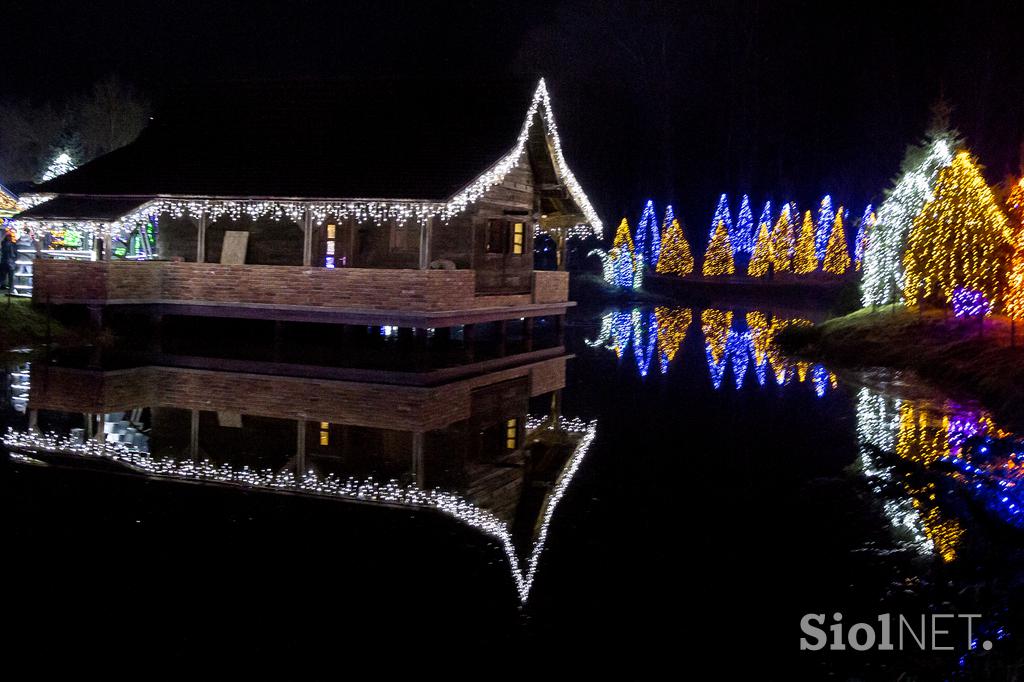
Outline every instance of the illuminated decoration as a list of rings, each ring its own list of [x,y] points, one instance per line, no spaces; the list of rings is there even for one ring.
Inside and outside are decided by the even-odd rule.
[[[1003,306],[1007,316],[1013,321],[1024,319],[1024,178],[1023,176],[1010,192],[1007,204],[1008,213],[1012,221],[1015,217],[1017,221],[1017,237],[1008,277],[1006,298]]]
[[[586,220],[587,225],[576,225],[568,236],[603,236],[603,224],[565,160],[545,81],[541,78],[535,91],[515,145],[509,152],[450,199],[443,202],[400,200],[280,200],[256,200],[209,198],[154,199],[117,220],[109,222],[83,221],[60,223],[62,227],[74,229],[90,237],[113,234],[129,233],[148,220],[148,216],[166,213],[175,218],[186,216],[198,218],[205,213],[211,222],[224,217],[234,220],[241,218],[300,221],[307,209],[315,223],[324,225],[330,217],[337,221],[353,220],[381,225],[388,221],[415,221],[423,225],[433,216],[445,222],[462,213],[493,187],[502,183],[509,172],[516,168],[525,153],[531,129],[536,121],[541,121],[545,128],[557,176]],[[50,221],[23,220],[18,223],[41,223],[48,227]]]
[[[792,259],[795,248],[795,242],[792,221],[790,216],[791,204],[785,204],[772,231],[770,239],[771,263],[776,273],[792,272]]]
[[[734,261],[727,228],[724,222],[720,222],[707,248],[702,266],[702,275],[709,276],[731,275],[735,273]]]
[[[733,311],[714,309],[701,311],[701,327],[704,337],[704,348],[712,386],[717,390],[723,385],[725,374],[731,367],[736,388],[741,390],[752,366],[759,386],[766,387],[769,369],[778,387],[800,382],[811,386],[819,399],[839,385],[837,377],[823,366],[805,362],[795,363],[786,356],[775,341],[777,334],[786,327],[811,324],[808,320],[797,318],[774,318],[757,311],[748,312],[745,317],[747,329],[733,329]],[[660,374],[665,374],[684,342],[693,320],[693,312],[687,308],[658,307],[651,313],[638,308],[608,312],[601,319],[600,331],[595,339],[584,339],[587,346],[612,350],[620,360],[631,349],[640,377],[648,376],[652,358],[657,355]]]
[[[664,242],[656,266],[656,273],[661,274],[670,274],[685,276],[692,274],[694,267],[694,259],[689,245],[682,228],[677,219],[673,218],[665,233]]]
[[[586,423],[576,419],[561,418],[556,426],[549,417],[539,418],[530,416],[526,424],[527,431],[536,433],[538,429],[558,429],[577,436],[579,440],[550,493],[529,554],[520,560],[509,524],[487,510],[476,506],[460,496],[437,489],[425,490],[414,485],[404,486],[393,480],[383,483],[370,478],[359,480],[352,478],[342,479],[334,474],[320,476],[311,470],[300,476],[290,471],[259,470],[246,467],[236,468],[227,463],[216,464],[206,459],[199,461],[154,457],[135,446],[125,443],[75,439],[51,433],[16,432],[10,429],[3,438],[4,445],[11,450],[12,459],[28,463],[39,463],[33,456],[43,453],[91,459],[107,459],[145,475],[159,478],[230,485],[272,492],[297,492],[301,494],[345,501],[378,503],[436,510],[488,535],[499,543],[506,555],[519,598],[524,605],[529,597],[555,510],[575,476],[596,435],[596,421]]]
[[[656,268],[659,262],[662,250],[672,225],[676,220],[673,209],[671,205],[667,205],[663,221],[660,230],[652,228],[657,237],[652,236],[652,256],[650,261],[650,265]]]
[[[836,215],[832,208],[832,200],[830,195],[825,195],[821,201],[817,216],[817,220],[815,234],[815,257],[819,261],[825,258],[829,236],[829,231],[832,227],[835,216]]]
[[[855,238],[854,257],[854,264],[857,271],[861,271],[867,243],[868,235],[876,222],[876,217],[871,204],[868,204],[860,220],[857,233]]]
[[[45,182],[71,171],[78,167],[71,155],[66,151],[61,151],[55,155],[41,177],[39,182]]]
[[[639,376],[646,377],[656,350],[658,337],[658,329],[654,312],[643,315],[639,309],[634,309],[631,314],[631,318],[633,330],[632,337],[633,352]],[[644,325],[646,319],[646,334]],[[642,340],[646,338],[646,344]]]
[[[723,193],[718,201],[709,232],[709,239],[713,239],[719,224],[724,223],[728,234],[732,237],[734,230],[730,208],[729,208],[727,195]]]
[[[641,215],[640,221],[637,226],[634,253],[643,266],[649,264],[653,266],[657,264],[657,255],[661,248],[660,241],[659,227],[656,219],[654,205],[652,200],[648,200]],[[650,238],[650,242],[648,246],[648,238]]]
[[[709,308],[702,311],[701,318],[702,330],[705,336],[705,341],[713,358],[716,363],[720,362],[725,357],[726,347],[731,329],[733,312]]]
[[[608,284],[629,289],[633,289],[642,287],[644,267],[642,262],[635,252],[627,220],[623,218],[616,232],[613,242],[613,248],[608,252],[598,249],[592,250],[587,256],[595,255],[601,258],[603,278]]]
[[[701,314],[701,324],[705,339],[705,349],[712,385],[716,390],[720,388],[727,365],[729,344],[733,316],[733,312],[714,309],[705,309]]]
[[[924,160],[903,175],[879,207],[876,222],[868,232],[863,262],[862,303],[866,306],[887,304],[898,300],[902,296],[904,280],[902,259],[907,239],[915,217],[931,197],[931,188],[940,170],[952,163],[952,155],[947,142],[941,138],[929,144]]]
[[[748,195],[744,194],[742,198],[736,221],[735,231],[731,236],[731,242],[733,245],[734,253],[741,253],[752,254],[755,247],[755,241],[758,234],[754,223],[753,216]]]
[[[793,261],[793,270],[798,274],[808,274],[818,270],[819,260],[816,255],[816,231],[810,210],[804,213],[803,222],[796,242],[795,253]]]
[[[753,277],[762,277],[767,273],[771,264],[771,244],[768,224],[762,222],[759,226],[759,231],[755,247],[747,268],[747,275]]]
[[[685,341],[689,329],[693,320],[692,310],[688,308],[671,308],[659,306],[655,308],[655,323],[657,330],[657,352],[659,359],[659,366],[661,374],[665,374],[670,364]]]
[[[951,302],[954,313],[957,318],[965,318],[983,317],[989,315],[992,311],[992,306],[990,301],[986,298],[982,292],[960,287],[955,290],[951,298]]]
[[[851,265],[845,234],[843,209],[841,205],[834,216],[834,220],[828,241],[823,270],[829,273],[839,275],[845,274]]]
[[[613,248],[623,249],[624,248],[634,254],[636,250],[632,238],[630,234],[630,230],[627,219],[623,218],[618,227],[613,242]]]
[[[949,303],[956,288],[963,287],[980,292],[994,305],[998,305],[1003,288],[1003,279],[1015,236],[1008,228],[1008,222],[968,151],[960,151],[951,164],[940,171],[932,196],[914,219],[903,260],[905,274],[904,297],[908,305],[914,305],[923,298],[936,297]]]
[[[748,333],[741,333],[731,329],[729,338],[726,344],[726,353],[732,369],[736,390],[742,389],[743,384],[750,361],[750,337]]]

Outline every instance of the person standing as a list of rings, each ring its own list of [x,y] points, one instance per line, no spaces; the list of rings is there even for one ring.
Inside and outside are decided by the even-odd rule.
[[[3,240],[0,243],[0,290],[5,289],[9,291],[13,291],[13,283],[17,257],[18,253],[16,239],[12,230],[8,229],[4,232]]]

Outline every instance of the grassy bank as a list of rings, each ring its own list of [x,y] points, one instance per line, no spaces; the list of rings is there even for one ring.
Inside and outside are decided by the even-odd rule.
[[[55,341],[66,341],[75,339],[78,335],[56,321],[48,321],[44,310],[33,307],[29,299],[0,296],[0,352],[17,348],[30,346],[47,341],[48,334]]]
[[[810,327],[789,327],[779,337],[780,346],[790,353],[845,367],[887,367],[910,370],[949,393],[976,397],[1001,417],[1020,423],[1024,414],[1024,324],[1018,323],[1016,331],[1016,346],[1011,346],[1011,330],[1009,321],[1001,317],[986,318],[981,325],[978,320],[959,320],[938,310],[921,311],[896,307],[873,311],[866,309]]]

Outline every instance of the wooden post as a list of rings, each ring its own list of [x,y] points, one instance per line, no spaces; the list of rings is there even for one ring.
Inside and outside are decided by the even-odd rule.
[[[420,223],[419,261],[419,269],[428,269],[431,260],[430,255],[432,241],[433,217],[428,217],[426,221]]]
[[[425,473],[424,468],[424,433],[421,431],[412,432],[411,463],[411,470],[414,480],[421,488],[424,484]]]
[[[200,414],[198,409],[191,409],[190,430],[189,453],[190,458],[194,461],[198,461],[199,444],[199,418]]]
[[[199,263],[205,262],[206,252],[205,244],[208,221],[208,215],[205,210],[200,213],[197,229],[197,247],[196,262]]]
[[[306,421],[301,419],[297,421],[297,436],[295,466],[295,474],[297,480],[301,480],[306,468]]]
[[[533,340],[534,324],[535,318],[531,317],[526,317],[524,320],[523,334],[525,346],[525,350],[529,351],[533,350]]]
[[[304,236],[303,249],[303,266],[308,267],[312,266],[312,245],[313,239],[312,218],[312,214],[309,208],[305,208],[303,215],[303,232]]]
[[[103,238],[103,260],[110,261],[112,256],[112,236],[109,230],[109,226],[105,230]]]

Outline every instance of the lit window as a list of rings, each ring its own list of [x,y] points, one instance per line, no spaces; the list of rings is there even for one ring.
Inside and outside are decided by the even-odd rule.
[[[506,448],[509,450],[514,450],[517,448],[518,440],[518,424],[516,418],[511,418],[506,423]]]
[[[336,238],[336,224],[328,224],[327,229],[327,239],[332,240]]]
[[[320,422],[320,446],[327,446],[330,444],[329,431],[329,422]]]
[[[513,254],[522,254],[523,252],[525,235],[524,234],[524,223],[515,223],[513,227]]]

